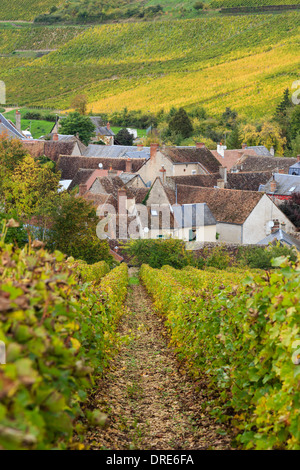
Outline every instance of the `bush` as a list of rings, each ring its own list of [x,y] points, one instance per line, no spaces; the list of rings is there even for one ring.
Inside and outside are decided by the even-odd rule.
[[[260,246],[250,247],[243,246],[239,247],[237,255],[237,263],[241,265],[245,265],[251,268],[256,269],[272,269],[272,259],[278,257],[282,256],[289,257],[293,262],[298,258],[294,249],[286,246],[282,246],[279,242],[275,245],[270,245],[267,247]]]
[[[132,240],[123,248],[129,255],[133,257],[133,261],[139,265],[146,263],[153,268],[160,268],[165,265],[168,265],[176,268],[180,268],[194,263],[193,256],[185,250],[185,244],[183,241],[175,239],[161,240],[155,240],[152,239],[148,240]]]

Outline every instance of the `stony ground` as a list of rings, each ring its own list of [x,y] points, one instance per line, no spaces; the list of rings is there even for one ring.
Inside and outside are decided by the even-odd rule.
[[[179,365],[173,352],[168,346],[168,341],[162,318],[154,313],[151,302],[143,286],[136,284],[129,287],[127,303],[127,314],[123,317],[119,329],[120,334],[129,336],[106,375],[98,385],[93,400],[98,408],[108,414],[108,424],[105,430],[97,428],[88,432],[86,439],[86,445],[93,449],[132,450],[179,450],[230,449],[230,437],[225,429],[216,424],[209,414],[201,410],[201,403],[205,399],[200,391],[184,372],[180,370]],[[138,282],[137,278],[133,277],[131,283]],[[131,271],[131,275],[137,274]]]

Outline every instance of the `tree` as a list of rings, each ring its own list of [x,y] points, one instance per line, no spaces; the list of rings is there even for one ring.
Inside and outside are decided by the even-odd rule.
[[[115,137],[115,144],[118,145],[132,146],[133,144],[133,134],[129,133],[129,131],[125,128],[122,129],[121,128]]]
[[[296,156],[300,154],[300,130],[293,141],[292,139],[291,146],[291,150],[290,155],[292,156]]]
[[[290,118],[290,137],[292,140],[295,139],[300,130],[300,106],[298,105],[294,107]]]
[[[232,129],[236,126],[236,122],[238,114],[237,112],[233,110],[229,107],[226,107],[225,111],[222,115],[221,121],[227,128]]]
[[[198,11],[203,9],[204,7],[204,3],[200,1],[197,1],[193,6],[194,9]]]
[[[169,129],[170,133],[174,133],[175,134],[180,135],[184,138],[186,138],[190,137],[193,131],[193,127],[190,119],[188,115],[184,109],[180,108],[173,116],[170,121],[169,124]]]
[[[109,252],[109,246],[106,240],[99,240],[96,234],[96,229],[99,219],[96,214],[96,210],[93,205],[81,197],[77,197],[67,192],[57,193],[55,201],[49,209],[49,216],[52,224],[46,234],[46,239],[48,248],[53,251],[58,250],[68,255],[78,259],[82,259],[91,264],[103,260],[111,260]]]
[[[95,130],[95,126],[91,120],[89,116],[83,116],[77,112],[70,113],[66,118],[61,120],[61,134],[75,135],[78,133],[80,140],[86,145],[88,145],[92,136],[94,135]]]
[[[26,150],[18,139],[12,139],[8,138],[4,133],[0,137],[0,196],[3,196],[3,188],[6,181],[9,181],[19,163],[23,161],[23,160],[27,154]]]
[[[74,97],[71,103],[71,108],[75,109],[75,111],[82,115],[86,115],[87,111],[87,99],[86,95],[78,95]]]
[[[289,95],[289,90],[288,88],[284,90],[283,97],[279,104],[277,105],[275,113],[275,118],[281,118],[287,114],[287,110],[291,105],[291,101]]]
[[[45,166],[41,166],[35,159],[28,155],[18,164],[10,179],[5,182],[4,190],[5,200],[5,206],[6,212],[15,211],[18,216],[22,221],[27,222],[34,216],[38,214],[41,216],[41,208],[56,195],[60,177],[60,173],[54,173],[51,168]]]
[[[240,149],[243,142],[243,137],[239,127],[239,125],[235,125],[226,142],[228,149]]]
[[[255,146],[259,145],[260,141],[260,136],[259,132],[256,127],[252,124],[247,124],[241,129],[243,141],[244,142],[249,146]]]
[[[260,143],[266,146],[269,150],[273,145],[275,152],[279,155],[283,155],[286,142],[286,138],[282,136],[279,125],[273,124],[269,122],[265,122],[262,127],[260,134]]]

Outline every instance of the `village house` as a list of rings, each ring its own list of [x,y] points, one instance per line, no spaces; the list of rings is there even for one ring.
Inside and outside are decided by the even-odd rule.
[[[278,220],[274,220],[274,225],[271,230],[272,230],[271,234],[256,244],[267,246],[265,245],[274,244],[272,245],[279,243],[281,246],[294,247],[299,251],[300,251],[300,241],[298,240],[294,237],[288,234],[281,228]]]
[[[26,138],[23,134],[21,130],[21,115],[18,111],[16,114],[16,125],[14,125],[11,121],[7,119],[1,114],[0,115],[0,136],[1,134],[5,135],[10,138],[16,138],[20,140],[25,140]]]
[[[146,159],[150,158],[150,147],[143,147],[143,145],[133,146],[124,146],[120,145],[106,146],[93,144],[89,144],[86,149],[83,155],[87,157],[117,158],[137,158]]]
[[[206,148],[204,144],[200,143],[193,147],[162,147],[160,148],[158,144],[151,144],[150,149],[150,157],[141,168],[138,172],[149,187],[157,176],[161,176],[162,180],[165,181],[166,177],[171,176],[206,174],[218,173],[220,164],[211,152]]]
[[[166,178],[166,184],[175,190],[177,184],[192,186],[206,187],[210,187],[212,188],[217,187],[221,188],[241,190],[258,191],[261,185],[267,183],[272,176],[272,172],[260,172],[238,173],[228,173],[226,168],[220,167],[219,173],[208,175],[197,175],[169,177]]]
[[[288,173],[290,166],[291,166],[298,162],[296,158],[259,156],[247,155],[243,155],[236,163],[231,169],[231,173],[246,172],[267,172],[265,171],[277,172],[281,171],[284,173]]]
[[[259,192],[223,189],[205,188],[177,185],[177,200],[179,204],[189,204],[202,203],[206,202],[217,222],[217,230],[220,242],[243,244],[255,244],[263,239],[270,234],[275,219],[286,228],[286,232],[295,232],[295,227],[280,209],[274,203],[268,195]]]
[[[300,175],[285,174],[279,173],[274,173],[270,179],[265,185],[261,185],[259,190],[266,193],[274,198],[278,202],[285,200],[291,199],[292,195],[296,193],[300,192]]]
[[[109,121],[104,127],[101,117],[91,116],[90,117],[90,118],[92,122],[95,126],[95,134],[93,138],[92,136],[92,141],[101,141],[105,143],[105,145],[110,145],[108,146],[114,145],[114,139],[115,135],[111,128]]]
[[[297,162],[290,166],[289,171],[289,175],[296,175],[300,176],[300,155],[297,155]]]

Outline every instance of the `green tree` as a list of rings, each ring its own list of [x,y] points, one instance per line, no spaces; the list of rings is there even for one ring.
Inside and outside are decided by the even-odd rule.
[[[118,145],[132,146],[133,144],[133,135],[125,128],[122,129],[121,128],[115,137],[115,144]]]
[[[88,145],[95,131],[95,126],[91,120],[89,116],[84,116],[77,112],[72,112],[65,118],[61,120],[61,134],[75,135],[78,133],[80,140],[86,145]]]
[[[6,181],[9,181],[19,163],[23,161],[27,153],[25,149],[22,145],[20,141],[16,139],[12,139],[8,138],[4,133],[0,137],[0,196],[3,196],[3,189]]]
[[[169,129],[170,133],[174,133],[175,134],[180,135],[184,138],[187,138],[191,136],[193,131],[193,127],[190,119],[188,115],[184,109],[180,108],[173,116],[170,121],[169,124]]]
[[[7,212],[14,211],[22,221],[27,222],[38,213],[41,215],[41,209],[48,201],[53,199],[57,193],[58,185],[60,177],[60,173],[54,173],[50,167],[42,166],[31,156],[27,155],[18,165],[15,169],[9,180],[5,182],[4,190],[5,200],[5,208]]]
[[[226,142],[228,149],[240,149],[243,142],[243,138],[239,125],[235,125]]]
[[[300,106],[298,105],[293,108],[290,119],[290,136],[291,140],[295,139],[300,129]]]
[[[75,258],[84,260],[90,264],[95,263],[101,260],[112,260],[109,251],[109,246],[106,240],[99,240],[96,234],[96,229],[99,219],[96,214],[96,210],[93,205],[81,197],[77,197],[66,192],[58,193],[53,203],[49,207],[49,215],[51,222],[49,229],[46,234],[47,247],[52,251],[57,250]]]

